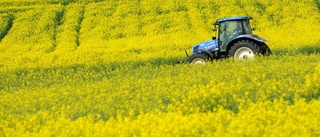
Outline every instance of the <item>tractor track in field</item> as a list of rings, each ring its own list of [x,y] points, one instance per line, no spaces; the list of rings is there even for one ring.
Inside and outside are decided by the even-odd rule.
[[[57,36],[59,25],[60,27],[63,23],[63,20],[62,22],[65,12],[65,7],[62,8],[64,9],[62,9],[56,13],[55,22],[55,26],[53,35],[52,39],[53,41],[53,45],[52,50],[51,48],[49,52],[51,52],[55,51],[56,48],[58,44],[57,40]]]
[[[80,14],[78,20],[78,24],[77,22],[78,26],[76,28],[77,35],[76,36],[76,43],[77,47],[79,47],[81,43],[80,41],[80,37],[81,25],[84,18],[85,11],[85,7],[83,5],[81,8]]]
[[[62,6],[64,7],[59,11],[57,12],[54,20],[55,20],[55,29],[52,37],[53,45],[49,52],[54,52],[59,44],[58,38],[60,34],[59,32],[59,28],[63,26],[66,22],[64,22],[64,20],[66,15],[67,10],[66,6]],[[85,6],[81,6],[80,10],[80,14],[78,16],[77,22],[75,28],[73,28],[76,33],[75,37],[76,49],[81,45],[80,38],[81,25],[84,18],[85,10]]]
[[[28,11],[34,9],[40,8],[41,4],[27,3],[27,5],[11,5],[7,7],[0,9],[0,13],[8,14],[8,17],[5,18],[9,18],[6,24],[6,27],[5,25],[1,31],[0,27],[0,42],[2,41],[12,28],[14,20],[15,20],[15,14],[19,14],[19,13]],[[52,43],[52,47],[48,50],[45,52],[49,53],[54,52],[59,44],[58,40],[57,40],[59,36],[59,27],[61,27],[64,23],[65,14],[67,9],[65,8],[72,2],[62,3],[58,3],[52,2],[51,5],[61,5],[62,9],[56,12],[56,15],[54,19],[54,33],[52,37],[51,35]],[[80,35],[82,27],[81,26],[82,22],[84,18],[85,10],[86,5],[82,5],[79,10],[80,10],[80,12],[78,16],[77,24],[74,29],[74,31],[76,31],[75,41],[76,45],[76,50],[81,44]],[[97,0],[96,3],[101,2],[101,1]]]
[[[14,15],[10,14],[8,15],[8,19],[6,27],[5,26],[4,31],[3,29],[0,33],[0,43],[4,37],[8,34],[13,25],[14,19],[15,19]]]

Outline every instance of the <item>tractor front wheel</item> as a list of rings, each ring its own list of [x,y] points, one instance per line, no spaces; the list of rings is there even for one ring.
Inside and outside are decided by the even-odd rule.
[[[191,55],[188,59],[188,63],[195,64],[205,64],[205,63],[208,59],[208,57],[206,55],[202,54],[195,54]]]
[[[255,55],[257,52],[256,44],[250,41],[242,40],[243,41],[236,42],[230,49],[228,55],[230,57],[234,57],[234,59],[241,60],[246,60],[250,59],[249,60],[253,59]]]

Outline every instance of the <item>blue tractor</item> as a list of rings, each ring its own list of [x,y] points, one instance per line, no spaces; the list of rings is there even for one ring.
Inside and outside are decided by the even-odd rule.
[[[192,47],[192,53],[189,57],[187,62],[197,64],[202,64],[206,62],[206,61],[215,60],[223,58],[232,57],[238,60],[242,60],[253,59],[257,55],[270,55],[272,50],[265,44],[266,40],[256,35],[252,35],[252,29],[250,25],[250,20],[253,19],[249,16],[236,16],[238,17],[233,17],[218,19],[214,24],[214,30],[216,37],[212,37],[212,40],[206,41],[198,44]]]

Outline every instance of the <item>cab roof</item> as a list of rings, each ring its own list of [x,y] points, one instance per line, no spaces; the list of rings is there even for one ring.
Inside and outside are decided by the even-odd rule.
[[[236,21],[247,20],[254,19],[252,17],[248,16],[237,16],[235,17],[231,17],[218,19],[218,20],[213,24],[218,25],[221,23],[229,21]]]

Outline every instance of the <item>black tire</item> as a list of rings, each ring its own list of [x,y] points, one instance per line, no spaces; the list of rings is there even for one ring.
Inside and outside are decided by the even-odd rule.
[[[235,59],[242,60],[249,59],[253,59],[254,57],[257,53],[257,46],[254,42],[246,40],[242,40],[235,43],[234,44],[230,49],[227,56],[232,57]]]
[[[188,63],[195,64],[205,64],[205,62],[209,60],[208,56],[207,56],[203,54],[195,54],[191,55],[188,59]]]
[[[265,44],[261,45],[259,50],[259,54],[266,56],[267,56],[271,55],[271,51],[269,47]]]

